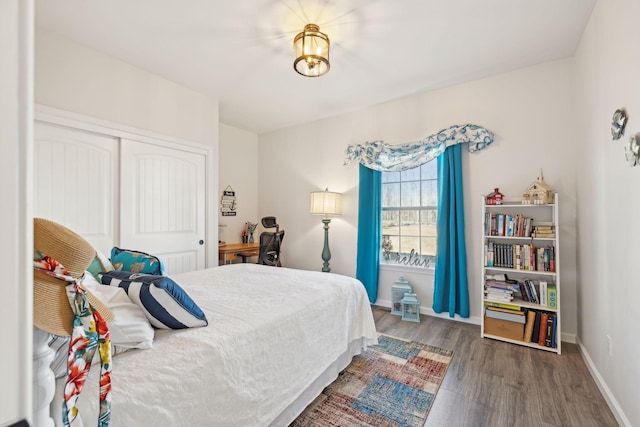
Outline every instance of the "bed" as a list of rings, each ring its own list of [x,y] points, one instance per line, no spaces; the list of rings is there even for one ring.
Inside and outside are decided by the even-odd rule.
[[[349,364],[353,356],[377,342],[377,335],[370,306],[363,285],[355,279],[342,275],[250,264],[235,264],[175,275],[171,278],[182,287],[206,314],[209,326],[178,330],[156,330],[152,348],[131,350],[114,357],[111,426],[286,426]],[[98,369],[93,367],[78,403],[84,425],[95,425],[98,411]],[[64,378],[56,381],[56,394],[51,406],[51,417],[60,425],[60,409]]]

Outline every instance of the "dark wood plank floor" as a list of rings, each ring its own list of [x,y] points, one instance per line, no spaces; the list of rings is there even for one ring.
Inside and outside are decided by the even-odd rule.
[[[563,342],[561,355],[489,339],[480,339],[480,327],[451,320],[421,315],[421,324],[402,321],[399,316],[391,315],[387,308],[374,307],[373,311],[377,328],[379,332],[436,346],[453,351],[454,355],[426,422],[425,427],[461,427],[502,426],[533,427],[548,426],[605,427],[618,425],[589,372],[576,345]]]

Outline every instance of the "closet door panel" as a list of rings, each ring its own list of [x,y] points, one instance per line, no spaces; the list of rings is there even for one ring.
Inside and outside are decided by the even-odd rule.
[[[42,122],[36,122],[34,126],[34,215],[52,220],[69,228],[86,238],[95,248],[108,255],[115,239],[115,226],[114,203],[116,199],[114,183],[117,177],[118,138]]]
[[[169,274],[205,268],[205,155],[127,139],[121,140],[120,225],[121,233],[120,243],[122,248],[139,250],[153,254],[162,259]]]

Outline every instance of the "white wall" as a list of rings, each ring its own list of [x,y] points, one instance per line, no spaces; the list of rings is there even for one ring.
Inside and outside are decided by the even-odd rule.
[[[206,145],[212,149],[213,157],[207,167],[207,178],[210,191],[207,195],[208,216],[207,221],[207,241],[211,243],[207,251],[208,265],[217,265],[218,220],[217,216],[218,196],[215,191],[218,187],[218,101],[181,86],[143,70],[49,32],[38,30],[35,35],[35,103],[88,116],[129,127]]]
[[[478,153],[464,155],[465,203],[471,315],[477,322],[481,312],[480,248],[482,231],[481,196],[497,187],[509,198],[518,198],[526,187],[533,182],[542,167],[546,179],[560,194],[562,212],[560,221],[561,235],[563,332],[570,340],[577,330],[575,251],[575,172],[573,158],[575,154],[576,138],[573,104],[572,60],[565,60],[545,64],[432,92],[424,93],[357,112],[259,136],[260,169],[259,210],[275,210],[288,234],[282,247],[286,252],[285,265],[293,267],[317,270],[321,269],[322,225],[319,218],[308,214],[309,192],[328,186],[330,190],[344,192],[343,216],[332,221],[330,233],[332,272],[355,275],[357,225],[358,165],[343,166],[344,152],[348,144],[381,138],[393,144],[414,141],[454,124],[473,123],[487,127],[495,133],[496,141],[491,147]],[[433,277],[429,274],[409,280],[417,290],[422,306],[428,311],[432,305]],[[401,274],[392,271],[381,275],[379,299],[390,299],[389,287]]]
[[[576,131],[579,137],[575,160],[577,165],[578,255],[578,303],[579,309],[578,332],[582,349],[614,407],[618,408],[618,419],[621,425],[640,425],[637,385],[640,381],[640,341],[638,335],[640,312],[636,302],[640,277],[637,258],[640,253],[640,201],[637,188],[640,184],[640,167],[630,167],[626,164],[623,146],[627,144],[630,136],[640,132],[640,82],[638,78],[640,35],[637,24],[640,20],[640,3],[626,0],[606,0],[597,3],[583,37],[576,57],[578,88],[578,124]],[[629,117],[624,136],[613,143],[610,131],[611,116],[617,108],[625,108]],[[611,336],[612,346],[610,354],[606,335]]]
[[[261,217],[258,213],[258,139],[257,134],[220,123],[220,145],[219,149],[220,157],[218,194],[221,195],[228,185],[236,192],[237,210],[237,215],[223,217],[220,212],[220,206],[218,198],[218,220],[220,225],[219,232],[219,239],[227,243],[241,243],[241,232],[245,229],[245,222],[259,223]],[[256,242],[262,228],[259,226],[254,235]]]
[[[32,263],[33,241],[31,213],[32,167],[32,132],[33,110],[32,100],[33,2],[29,0],[1,0],[0,5],[0,174],[0,198],[4,206],[0,210],[0,254],[4,267],[0,290],[2,294],[2,308],[0,312],[0,340],[3,350],[0,359],[0,425],[6,425],[22,419],[32,421],[32,324],[33,320],[32,299]]]

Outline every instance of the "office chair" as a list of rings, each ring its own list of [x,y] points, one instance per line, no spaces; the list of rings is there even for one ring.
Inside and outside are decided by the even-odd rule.
[[[285,232],[284,230],[280,230],[275,217],[271,216],[262,218],[261,223],[265,229],[276,228],[276,232],[264,231],[260,234],[259,245],[258,264],[281,267],[280,252],[282,242]],[[246,263],[248,258],[254,255],[250,253],[238,253],[237,255],[242,258],[242,262]]]
[[[282,241],[284,237],[285,232],[284,230],[280,230],[275,217],[271,216],[262,218],[261,223],[265,229],[276,228],[275,232],[263,231],[260,236],[259,246],[258,264],[260,264],[281,267],[280,253]]]

